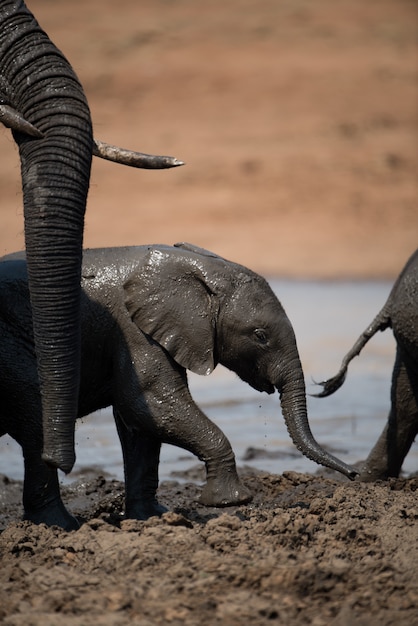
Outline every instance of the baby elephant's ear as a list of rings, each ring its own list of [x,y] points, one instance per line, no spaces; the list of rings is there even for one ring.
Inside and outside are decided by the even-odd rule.
[[[209,289],[201,272],[196,265],[187,263],[176,255],[169,255],[158,249],[152,249],[146,263],[127,280],[124,286],[126,297],[125,303],[131,318],[138,328],[150,336],[164,348],[179,365],[195,373],[206,375],[210,373],[216,365],[214,351],[217,309],[217,298]]]

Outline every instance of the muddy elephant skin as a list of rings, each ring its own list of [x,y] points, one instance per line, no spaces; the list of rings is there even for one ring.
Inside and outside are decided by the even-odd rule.
[[[404,460],[418,432],[418,249],[409,259],[395,283],[384,306],[344,358],[340,369],[336,376],[321,383],[323,390],[317,397],[328,396],[338,389],[344,382],[350,361],[359,354],[363,347],[376,332],[391,328],[396,342],[396,356],[392,375],[391,394],[391,406],[387,422],[382,433],[369,455],[360,473],[360,479],[365,481],[382,480],[392,477],[398,477]]]
[[[83,259],[81,316],[82,322],[81,378],[78,417],[112,405],[124,458],[127,516],[142,520],[165,511],[156,499],[160,446],[163,441],[189,450],[205,463],[207,479],[200,498],[205,505],[220,506],[248,502],[252,496],[238,478],[233,451],[222,431],[206,417],[192,399],[187,384],[187,369],[199,374],[209,374],[219,362],[234,371],[257,390],[269,393],[279,389],[283,415],[293,442],[304,454],[353,478],[355,471],[322,449],[312,436],[307,419],[304,379],[292,327],[282,307],[266,281],[249,270],[189,244],[174,246],[148,246],[86,250]],[[41,459],[42,443],[41,412],[25,261],[22,255],[8,255],[0,264],[0,326],[2,341],[0,356],[0,386],[2,401],[0,412],[0,434],[9,433],[22,447],[25,461],[24,502],[25,519],[74,529],[77,524],[61,502],[56,470],[46,465]]]

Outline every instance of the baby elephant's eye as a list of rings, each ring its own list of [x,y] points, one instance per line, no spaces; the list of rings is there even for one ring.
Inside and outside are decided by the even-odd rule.
[[[254,330],[254,333],[259,343],[263,344],[267,344],[268,341],[266,331],[260,328],[258,328]]]

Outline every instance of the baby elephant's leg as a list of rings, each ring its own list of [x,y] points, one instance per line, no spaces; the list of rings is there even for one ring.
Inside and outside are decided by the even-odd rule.
[[[224,434],[199,408],[194,402],[187,389],[183,388],[171,402],[161,403],[152,410],[155,423],[162,441],[190,451],[205,463],[207,481],[201,493],[200,501],[207,506],[224,506],[240,504],[248,502],[252,499],[251,493],[242,483],[238,476],[235,461],[235,456],[228,440]],[[165,415],[161,416],[162,409]]]
[[[207,482],[202,491],[201,503],[211,506],[225,506],[249,502],[252,497],[237,475],[234,453],[228,440],[223,433],[197,406],[190,395],[185,371],[166,357],[159,346],[147,344],[145,349],[137,349],[132,345],[126,354],[122,352],[118,363],[117,378],[114,383],[115,393],[116,420],[119,426],[122,445],[125,449],[125,468],[134,487],[128,487],[130,499],[135,497],[134,491],[140,493],[140,500],[145,499],[139,483],[146,477],[146,484],[152,485],[146,499],[151,504],[158,480],[159,443],[168,443],[190,451],[206,464]],[[130,427],[128,433],[120,425],[122,421]],[[153,350],[157,353],[150,365],[150,354]],[[131,436],[137,430],[141,436]],[[142,440],[143,432],[148,435]],[[136,459],[140,466],[135,468]],[[142,357],[147,354],[147,361]]]
[[[168,510],[158,502],[156,495],[158,484],[158,472],[161,442],[154,437],[136,430],[128,430],[116,410],[113,411],[123,453],[125,478],[125,511],[126,517],[132,519],[145,520],[153,516],[160,516]]]
[[[41,459],[41,449],[25,448],[23,450],[25,469],[23,493],[24,519],[31,521],[36,524],[44,523],[49,526],[59,526],[66,530],[75,530],[79,528],[79,524],[76,518],[69,513],[65,507],[61,499],[57,473],[56,469],[50,467]]]

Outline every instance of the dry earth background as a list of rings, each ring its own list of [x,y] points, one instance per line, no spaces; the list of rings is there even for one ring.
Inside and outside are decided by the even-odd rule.
[[[134,171],[95,159],[86,222],[85,246],[166,243],[188,240],[270,275],[376,277],[396,275],[418,242],[417,197],[417,0],[316,0],[236,0],[203,2],[198,0],[111,1],[107,0],[29,0],[29,5],[47,31],[72,62],[85,87],[91,105],[96,138],[151,153],[176,155],[188,164],[182,168],[164,172]],[[8,130],[3,129],[1,140],[2,231],[0,237],[0,252],[6,253],[23,247],[23,227],[18,156]]]
[[[95,160],[86,220],[85,246],[191,241],[271,276],[334,278],[394,277],[417,245],[418,86],[417,73],[418,6],[416,0],[258,0],[198,1],[27,0],[41,24],[73,63],[90,99],[96,138],[151,153],[171,154],[186,161],[186,167],[164,172],[131,170]],[[120,521],[122,485],[97,477],[81,481],[64,494],[72,510],[88,521],[77,534],[19,523],[21,485],[5,478],[1,483],[0,585],[0,622],[10,626],[123,625],[263,624],[360,626],[418,624],[418,531],[417,478],[403,479],[375,485],[347,484],[334,477],[252,474],[243,469],[243,476],[256,495],[253,505],[218,512],[195,505],[196,486],[164,483],[160,499],[173,511],[160,521],[138,522]],[[23,247],[23,224],[17,151],[7,130],[0,128],[1,254]]]

